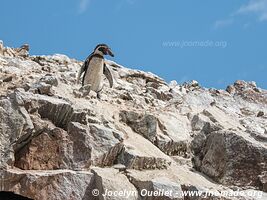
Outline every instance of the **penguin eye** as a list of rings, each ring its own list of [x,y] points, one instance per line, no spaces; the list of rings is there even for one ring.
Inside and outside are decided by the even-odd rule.
[[[103,53],[105,52],[105,48],[104,47],[100,47],[97,49]]]

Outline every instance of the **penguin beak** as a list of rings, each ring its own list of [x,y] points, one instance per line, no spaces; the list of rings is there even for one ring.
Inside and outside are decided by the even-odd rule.
[[[108,48],[107,51],[108,55],[111,55],[109,56],[114,57],[114,55],[110,48]]]

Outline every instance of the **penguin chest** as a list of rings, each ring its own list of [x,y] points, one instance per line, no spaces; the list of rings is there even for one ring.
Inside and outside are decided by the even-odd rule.
[[[90,84],[91,86],[91,90],[98,92],[101,88],[101,84],[103,72],[104,60],[103,58],[95,57],[93,57],[90,61],[88,68],[85,75],[84,81],[84,85]]]

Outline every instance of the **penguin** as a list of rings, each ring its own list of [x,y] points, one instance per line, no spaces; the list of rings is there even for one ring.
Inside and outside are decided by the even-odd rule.
[[[104,74],[107,78],[109,82],[110,87],[112,88],[113,84],[113,78],[111,73],[106,64],[105,65],[104,55],[109,55],[114,58],[114,55],[108,45],[104,44],[98,44],[95,48],[93,52],[87,57],[79,71],[77,79],[77,84],[79,84],[82,73],[84,72],[82,79],[82,86],[94,91],[97,93],[97,98],[100,99],[100,93],[103,87],[102,84],[102,74]]]

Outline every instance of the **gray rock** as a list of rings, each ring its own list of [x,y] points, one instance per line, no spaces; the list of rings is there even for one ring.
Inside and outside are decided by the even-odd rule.
[[[92,168],[92,172],[94,173],[95,177],[94,182],[94,186],[99,192],[99,199],[102,200],[127,200],[125,199],[135,200],[139,199],[138,193],[136,189],[123,174],[119,173],[119,171],[111,168]],[[90,197],[90,199],[94,199],[94,197]]]
[[[204,148],[202,148],[200,152],[195,151],[196,160],[199,160],[199,162],[194,162],[196,168],[198,169],[220,183],[230,185],[235,185],[239,186],[246,185],[250,185],[258,188],[259,182],[258,177],[262,172],[266,170],[267,149],[262,145],[252,139],[248,138],[245,134],[235,132],[227,131],[219,131],[217,132],[213,132],[208,136],[206,140],[202,140]]]
[[[6,167],[13,164],[14,160],[13,144],[17,141],[16,140],[25,134],[24,130],[25,120],[20,112],[18,107],[11,103],[8,99],[3,99],[5,100],[0,100],[0,151],[1,155],[0,164],[0,169]]]
[[[72,141],[70,141],[68,134],[63,130],[58,128],[54,128],[53,130],[41,132],[38,136],[33,137],[27,144],[20,149],[16,151],[15,156],[15,166],[21,169],[28,170],[44,170],[67,169],[73,169],[72,152]]]
[[[122,122],[124,122],[128,125],[136,132],[142,135],[147,139],[153,143],[154,143],[156,139],[157,129],[157,119],[152,115],[144,114],[146,115],[141,114],[131,111],[121,111],[120,116]]]
[[[58,86],[58,79],[52,75],[51,74],[47,74],[39,80],[41,81],[39,82],[43,82],[52,86]]]
[[[0,172],[1,180],[1,191],[10,191],[32,199],[41,200],[45,199],[49,200],[60,199],[89,199],[89,195],[91,192],[91,185],[93,181],[93,174],[89,172],[85,171],[58,170],[50,171],[33,171],[11,169]]]
[[[90,125],[88,127],[77,122],[71,122],[68,127],[68,131],[70,138],[73,142],[73,159],[76,164],[76,168],[88,168],[92,165],[99,166],[111,166],[115,161],[118,155],[121,151],[123,147],[122,142],[113,135],[113,129],[108,129],[102,126],[98,125]]]
[[[140,179],[137,177],[135,177],[130,174],[129,176],[131,181],[135,186],[138,190],[140,196],[145,200],[180,200],[184,199],[182,195],[182,189],[180,184],[176,183],[165,177],[160,177],[149,180],[144,179]]]
[[[119,155],[118,158],[118,162],[124,164],[127,168],[134,169],[140,169],[138,170],[145,169],[166,169],[170,164],[170,160],[167,159],[163,157],[158,156],[155,154],[154,156],[150,156],[145,154],[140,154],[138,151],[131,147],[126,147],[128,146],[124,147],[122,151]]]

